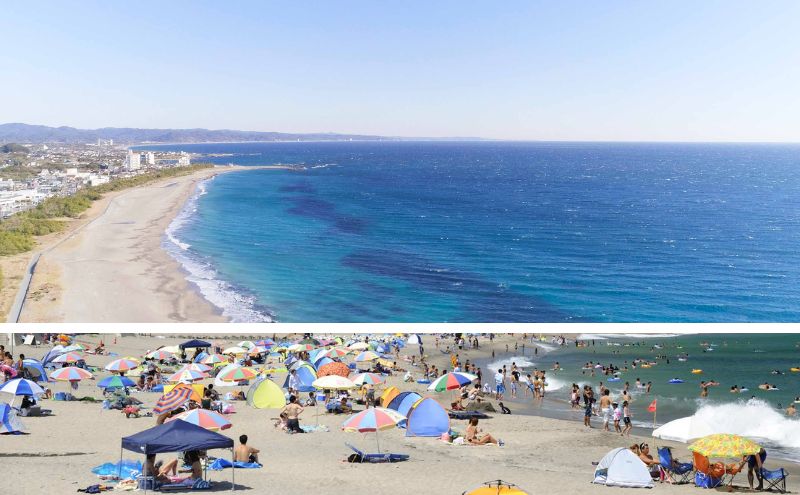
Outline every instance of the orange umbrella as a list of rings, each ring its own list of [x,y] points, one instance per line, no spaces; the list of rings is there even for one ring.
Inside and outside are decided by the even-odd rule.
[[[317,377],[321,378],[322,377],[330,375],[336,375],[341,376],[347,378],[351,371],[346,364],[339,362],[332,362],[324,365],[319,368],[317,372]]]

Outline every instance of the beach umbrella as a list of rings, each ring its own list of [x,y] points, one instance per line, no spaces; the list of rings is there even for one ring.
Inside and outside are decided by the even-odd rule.
[[[319,367],[317,374],[318,377],[322,377],[330,375],[337,375],[346,378],[350,373],[350,368],[346,364],[339,362],[331,362]]]
[[[135,382],[129,378],[122,376],[116,375],[112,375],[101,380],[97,385],[100,388],[122,388],[131,387],[135,386]]]
[[[242,341],[237,344],[238,347],[249,350],[256,346],[255,342],[249,341]]]
[[[232,423],[219,413],[203,409],[193,409],[179,414],[169,419],[168,421],[177,420],[181,420],[201,427],[211,431],[225,430],[231,427]]]
[[[196,371],[190,370],[185,370],[174,373],[167,380],[170,382],[192,382],[204,379],[208,377],[208,375],[204,373]]]
[[[22,378],[16,378],[6,382],[0,386],[0,392],[8,393],[16,396],[33,395],[43,394],[44,390],[39,385],[32,381]]]
[[[81,344],[73,344],[63,348],[63,352],[81,352],[85,351],[86,347]]]
[[[715,433],[714,428],[706,421],[696,416],[690,416],[670,421],[652,431],[652,437],[688,443],[692,440],[701,438]]]
[[[71,367],[61,368],[54,371],[50,374],[50,378],[59,381],[66,381],[73,382],[94,377],[91,373],[81,368],[70,366]]]
[[[78,352],[67,352],[55,358],[54,358],[52,362],[57,363],[75,363],[84,360],[84,357],[77,353]]]
[[[191,363],[183,366],[179,371],[184,371],[188,370],[203,373],[207,373],[213,369],[212,367],[206,364],[198,363]]]
[[[696,441],[687,448],[691,451],[698,453],[706,457],[740,458],[746,455],[754,455],[759,453],[761,449],[760,445],[744,437],[732,434],[719,433],[706,436]]]
[[[350,379],[337,375],[329,375],[317,379],[312,382],[312,386],[318,389],[337,390],[347,390],[356,388],[356,385]]]
[[[173,345],[171,346],[164,346],[159,349],[159,350],[173,354],[177,355],[181,354],[182,350],[178,345]]]
[[[233,346],[226,349],[221,353],[224,355],[243,355],[247,354],[247,350],[241,347],[237,346]]]
[[[176,410],[189,400],[192,394],[192,390],[187,387],[177,387],[172,390],[161,397],[152,411],[156,415],[161,415]]]
[[[242,367],[236,367],[229,370],[221,372],[218,376],[218,378],[223,381],[232,382],[236,382],[250,380],[256,378],[258,374],[256,371],[250,368]]]
[[[440,392],[447,390],[454,390],[459,389],[465,385],[467,385],[477,379],[477,376],[468,373],[458,372],[449,372],[446,374],[441,376],[435,380],[429,385],[428,390]]]
[[[268,338],[266,339],[259,340],[255,342],[256,345],[268,348],[274,346],[276,343],[271,339]]]
[[[342,425],[342,430],[349,432],[375,432],[378,451],[380,454],[380,447],[377,432],[383,430],[394,428],[400,422],[406,420],[406,417],[394,410],[378,407],[370,407],[348,418]]]
[[[252,355],[256,355],[263,354],[269,352],[267,348],[262,346],[255,346],[249,349],[249,355],[254,356]]]
[[[201,363],[208,365],[214,365],[218,363],[228,363],[228,358],[220,354],[212,354],[202,359]]]
[[[376,385],[381,384],[385,382],[385,379],[380,375],[373,373],[361,373],[354,378],[353,382],[357,385],[365,385],[363,384]]]
[[[483,486],[467,492],[463,492],[462,495],[528,495],[528,493],[522,490],[517,486],[511,483],[505,482],[501,480],[495,480],[497,481],[486,482]]]
[[[138,367],[141,364],[138,360],[131,358],[126,357],[115,360],[111,362],[105,366],[105,370],[113,372],[125,372]]]
[[[320,341],[316,339],[310,337],[302,339],[297,343],[302,344],[306,344],[314,346],[317,346],[321,345]]]
[[[373,351],[364,351],[357,355],[354,360],[356,362],[360,362],[371,361],[379,359],[381,357]]]
[[[394,368],[395,365],[393,361],[383,358],[377,360],[378,363],[385,367],[390,368]]]
[[[175,357],[175,354],[165,351],[162,349],[158,349],[147,354],[145,357],[161,361],[162,360],[169,360]]]
[[[410,335],[407,341],[408,344],[413,344],[422,345],[422,339],[419,335],[415,334],[411,334],[413,335]]]
[[[369,349],[369,345],[367,343],[363,342],[357,342],[347,347],[349,350],[354,351],[361,351]]]
[[[298,343],[292,345],[288,347],[288,351],[297,353],[298,352],[307,352],[312,351],[315,347],[314,345],[310,344],[304,344]]]

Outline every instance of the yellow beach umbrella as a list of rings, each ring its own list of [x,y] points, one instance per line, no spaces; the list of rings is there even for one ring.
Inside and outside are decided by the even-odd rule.
[[[691,451],[696,452],[706,457],[736,458],[740,458],[746,455],[754,455],[759,453],[761,449],[760,445],[742,436],[731,434],[713,434],[704,437],[698,440],[687,448]]]
[[[471,491],[465,492],[461,495],[528,495],[528,493],[522,490],[514,484],[505,482],[501,480],[495,480],[497,481],[487,482],[482,486]]]

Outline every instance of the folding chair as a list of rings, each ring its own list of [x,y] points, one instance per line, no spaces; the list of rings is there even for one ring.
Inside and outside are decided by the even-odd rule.
[[[661,468],[673,479],[675,484],[681,484],[690,483],[693,478],[694,465],[690,462],[686,463],[682,463],[674,461],[670,447],[662,447],[657,449]]]
[[[761,472],[763,479],[767,482],[768,486],[765,490],[770,490],[774,488],[781,493],[786,493],[786,478],[789,474],[782,468],[775,470],[768,470],[762,467]]]
[[[358,455],[361,460],[360,462],[375,463],[397,462],[404,461],[409,459],[409,455],[403,454],[380,453],[370,454],[366,454],[347,442],[346,445]]]

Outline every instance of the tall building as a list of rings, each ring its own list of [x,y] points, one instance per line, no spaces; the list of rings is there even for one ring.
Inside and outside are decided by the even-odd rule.
[[[189,166],[190,164],[190,155],[187,153],[182,151],[178,160],[178,166]]]
[[[125,162],[125,168],[128,170],[137,170],[141,168],[141,158],[140,154],[129,150],[128,155]]]
[[[152,166],[156,165],[155,164],[155,156],[153,152],[148,152],[146,155],[146,161],[147,165]]]

